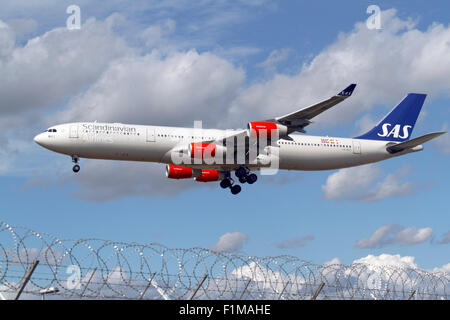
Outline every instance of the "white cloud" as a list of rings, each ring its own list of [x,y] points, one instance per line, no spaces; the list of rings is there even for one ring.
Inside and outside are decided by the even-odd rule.
[[[446,274],[450,275],[450,263],[447,263],[449,264],[443,265],[443,266],[439,268],[440,267],[433,268],[432,272],[439,272],[446,273]]]
[[[10,56],[14,48],[15,38],[13,29],[8,25],[0,20],[0,61],[4,60]]]
[[[355,190],[359,190],[362,188],[366,188],[376,179],[382,175],[381,171],[376,165],[370,164],[370,165],[338,170],[338,171],[328,176],[326,183],[322,188],[326,199],[334,199],[344,197],[348,198],[353,196]]]
[[[219,252],[232,252],[241,250],[243,246],[247,241],[248,243],[249,238],[248,236],[240,232],[227,232],[219,238],[219,240],[211,249],[211,250]]]
[[[257,65],[257,66],[263,68],[267,73],[276,71],[276,68],[279,63],[286,60],[289,56],[291,54],[292,50],[288,48],[283,48],[281,49],[272,51],[267,58],[267,59]]]
[[[58,102],[62,102],[66,97],[76,93],[93,82],[105,68],[111,60],[131,52],[122,39],[114,35],[111,29],[111,21],[98,22],[92,19],[86,22],[81,30],[68,30],[64,28],[53,29],[39,37],[34,38],[28,41],[25,46],[11,48],[7,40],[3,40],[0,44],[3,60],[0,69],[2,76],[0,80],[0,94],[2,98],[0,108],[2,115],[16,114],[22,111],[33,110],[40,108],[47,108]]]
[[[217,114],[225,114],[228,106],[237,93],[245,78],[244,70],[235,67],[229,62],[210,53],[199,54],[194,50],[174,54],[168,57],[163,57],[156,51],[144,56],[134,56],[112,62],[99,80],[90,87],[87,91],[70,102],[69,108],[60,114],[54,121],[66,122],[75,120],[88,121],[96,120],[127,123],[193,126],[193,120],[203,120],[207,125],[220,125],[221,119]]]
[[[394,244],[405,245],[413,245],[417,244],[422,243],[430,239],[433,233],[432,228],[428,227],[417,229],[412,227],[406,228],[402,226],[398,225],[388,224],[390,225],[384,225],[380,227],[368,238],[364,238],[358,241],[355,246],[357,248],[379,248]]]
[[[301,237],[296,237],[282,241],[276,244],[276,248],[277,247],[281,249],[291,249],[303,247],[307,245],[307,243],[315,239],[313,235],[307,235],[309,236]]]
[[[408,173],[408,168],[403,168],[392,174],[387,175],[380,182],[379,179],[383,177],[383,173],[375,163],[363,166],[341,169],[329,175],[326,182],[322,187],[325,199],[344,199],[364,201],[376,201],[391,197],[408,195],[414,192],[415,186],[409,182],[404,182],[400,180]]]
[[[14,45],[14,30],[6,24],[0,21],[0,72],[2,76],[0,80],[0,143],[6,148],[11,137],[32,142],[31,138],[45,126],[45,114],[51,113],[52,108],[58,108],[60,104],[64,104],[68,97],[75,95],[91,85],[106,68],[110,61],[135,51],[128,47],[122,39],[114,34],[112,30],[113,23],[110,19],[100,22],[90,18],[81,30],[68,30],[64,28],[54,29],[30,40],[24,45]],[[8,147],[15,149],[13,144]]]
[[[415,257],[409,256],[401,256],[398,254],[394,255],[388,254],[380,254],[379,256],[371,255],[358,259],[354,260],[352,264],[359,264],[357,263],[367,264],[371,266],[381,267],[386,266],[392,266],[402,268],[409,268],[416,269],[419,267],[415,262]]]
[[[148,27],[143,31],[141,32],[140,36],[148,47],[154,47],[171,46],[167,37],[173,34],[175,30],[176,26],[176,21],[172,19],[168,18],[160,23],[155,24]]]

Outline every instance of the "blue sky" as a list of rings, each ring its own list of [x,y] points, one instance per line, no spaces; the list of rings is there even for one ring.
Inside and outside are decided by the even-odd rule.
[[[354,96],[309,127],[308,134],[353,136],[369,128],[409,92],[429,93],[413,136],[449,128],[450,80],[450,51],[449,2],[436,0],[432,8],[420,1],[344,1],[199,1],[135,1],[129,6],[113,0],[101,7],[85,1],[18,1],[13,5],[5,3],[0,14],[0,69],[5,76],[0,81],[0,180],[0,219],[12,225],[22,225],[63,238],[99,238],[143,243],[158,242],[170,247],[213,247],[223,235],[233,232],[245,235],[235,248],[250,255],[293,255],[319,264],[337,258],[347,264],[369,255],[413,256],[420,267],[430,269],[450,264],[449,233],[450,229],[448,194],[450,141],[446,136],[425,145],[424,151],[370,166],[344,171],[314,172],[284,172],[275,177],[262,177],[236,197],[212,184],[206,185],[188,181],[169,181],[164,178],[164,166],[151,164],[117,163],[83,159],[79,176],[72,175],[70,159],[43,149],[31,142],[33,136],[53,123],[90,120],[172,125],[192,125],[194,120],[203,120],[206,127],[244,127],[248,121],[276,116],[324,99],[353,82],[358,83]],[[81,7],[82,30],[65,30],[66,9],[70,3]],[[377,4],[382,10],[382,30],[368,30],[365,26],[369,4]],[[173,83],[161,80],[169,71],[185,65],[194,66],[187,79],[175,73]],[[372,237],[373,244],[370,248],[355,247],[359,240]],[[378,239],[372,236],[384,226],[393,232]],[[366,184],[360,184],[351,177],[372,176]],[[336,191],[330,184],[331,175],[341,183]],[[159,92],[153,90],[156,85],[166,85]],[[279,244],[298,243],[287,249]],[[210,81],[208,76],[213,73],[218,76]]]

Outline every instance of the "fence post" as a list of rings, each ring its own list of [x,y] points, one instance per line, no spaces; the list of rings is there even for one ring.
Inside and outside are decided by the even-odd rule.
[[[417,291],[413,289],[410,294],[407,300],[411,300],[415,294],[416,292]]]
[[[194,289],[192,293],[188,299],[189,300],[193,300],[193,299],[197,292],[199,290],[203,283],[206,279],[208,275],[206,272],[201,279]]]
[[[141,294],[139,298],[139,300],[143,299],[144,296],[146,292],[150,286],[154,277],[156,274],[156,272],[154,273],[153,274],[149,280],[147,285]]]
[[[283,288],[279,296],[278,300],[281,300],[283,294],[287,288],[287,287],[289,283],[289,281],[287,281],[287,282]]]
[[[316,300],[317,296],[319,295],[325,284],[323,281],[319,286],[314,294],[311,299],[312,300]]]
[[[25,274],[13,299],[16,300],[18,300],[26,285],[30,279],[38,264],[39,264],[39,260],[35,259]]]
[[[245,292],[246,292],[247,289],[249,285],[252,280],[250,279],[249,279],[244,288],[239,299],[240,300],[242,300],[243,297]]]
[[[97,266],[93,271],[88,281],[84,287],[83,290],[80,295],[80,298],[82,298],[85,292],[93,277],[97,269]]]

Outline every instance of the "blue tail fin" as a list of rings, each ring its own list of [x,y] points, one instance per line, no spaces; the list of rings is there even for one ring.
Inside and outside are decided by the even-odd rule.
[[[382,120],[371,130],[364,134],[354,138],[359,139],[380,140],[401,142],[408,140],[411,134],[426,97],[426,94],[410,93]]]

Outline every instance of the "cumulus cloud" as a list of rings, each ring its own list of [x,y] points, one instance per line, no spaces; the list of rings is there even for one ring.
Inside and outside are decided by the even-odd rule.
[[[399,254],[388,254],[384,253],[379,255],[372,255],[370,254],[365,257],[360,258],[353,261],[350,265],[361,264],[365,264],[371,269],[377,270],[377,268],[381,268],[385,266],[396,267],[402,269],[421,269],[415,261],[415,256],[402,256]],[[450,262],[440,267],[434,267],[431,271],[437,273],[443,272],[444,273],[450,274]],[[334,258],[329,262],[325,263],[324,266],[328,265],[337,264],[342,264],[338,258]]]
[[[276,247],[282,249],[293,249],[303,247],[307,245],[307,243],[315,239],[313,235],[308,235],[304,237],[296,237],[282,241],[276,244]]]
[[[322,190],[326,199],[344,199],[364,201],[376,201],[391,197],[408,195],[414,192],[416,188],[412,183],[402,181],[402,179],[408,172],[408,168],[403,168],[392,174],[388,174],[382,179],[384,175],[376,163],[363,166],[343,169],[341,169],[327,177],[326,184],[322,186]]]
[[[78,96],[69,103],[69,108],[58,115],[57,120],[62,122],[75,120],[82,121],[103,121],[144,124],[175,125],[182,125],[193,126],[193,120],[202,120],[208,124],[217,125],[221,121],[217,114],[224,114],[231,101],[237,93],[245,77],[244,70],[236,68],[229,62],[210,53],[199,54],[194,50],[174,54],[168,57],[163,57],[157,52],[142,56],[134,56],[112,62],[99,80],[95,83],[83,94]]]
[[[247,235],[240,232],[227,232],[219,238],[219,240],[211,249],[211,250],[219,252],[232,252],[241,250],[243,246],[247,241],[248,243],[249,238]]]
[[[433,268],[432,272],[442,272],[450,275],[450,263],[449,263],[447,264],[446,264],[441,267],[437,267]]]
[[[3,62],[0,66],[0,71],[3,75],[0,80],[0,94],[2,98],[0,108],[3,115],[39,108],[52,106],[54,102],[61,102],[66,97],[77,93],[86,86],[90,85],[105,68],[111,60],[129,53],[130,49],[120,37],[115,36],[111,30],[111,21],[98,22],[93,18],[86,22],[81,30],[68,30],[64,28],[54,29],[38,37],[32,39],[23,47],[11,47],[11,37],[9,28],[1,28],[3,36],[0,45]],[[23,94],[25,89],[28,94]]]
[[[161,22],[150,26],[145,29],[141,32],[140,36],[148,47],[158,47],[167,46],[171,47],[168,37],[174,33],[176,26],[176,21],[172,19],[168,18]]]
[[[388,245],[413,245],[425,242],[431,238],[433,232],[432,228],[428,227],[418,229],[411,227],[406,228],[402,226],[393,224],[387,224],[389,225],[384,225],[378,228],[370,237],[359,240],[355,245],[356,248],[379,248],[384,247]]]
[[[22,46],[15,43],[15,30],[7,24],[0,21],[0,72],[2,76],[0,80],[0,120],[0,143],[6,148],[11,137],[24,139],[31,143],[31,139],[37,128],[42,129],[45,125],[46,120],[44,114],[48,114],[52,108],[58,108],[60,104],[64,104],[68,97],[78,94],[82,90],[90,86],[107,67],[110,61],[135,51],[126,45],[124,41],[112,31],[113,22],[110,18],[100,22],[93,19],[87,20],[81,30],[68,30],[64,28],[56,28],[30,40]]]
[[[288,48],[284,48],[277,50],[273,50],[269,55],[266,60],[265,60],[256,66],[263,68],[266,72],[272,72],[276,71],[276,68],[279,63],[288,59],[289,55],[291,54],[292,50]]]
[[[389,266],[393,266],[401,268],[410,268],[415,269],[419,267],[415,262],[415,257],[409,256],[401,256],[398,254],[394,255],[388,254],[380,254],[379,256],[371,255],[358,259],[354,260],[352,264],[356,264],[360,263],[378,267]]]

